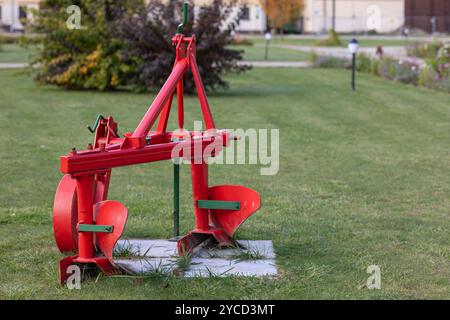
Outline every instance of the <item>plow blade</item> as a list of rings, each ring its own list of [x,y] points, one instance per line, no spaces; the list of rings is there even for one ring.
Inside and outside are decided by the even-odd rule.
[[[225,186],[216,186],[209,189],[209,197],[211,200],[221,202],[227,204],[239,203],[239,208],[215,209],[211,209],[209,216],[211,227],[224,230],[231,238],[235,232],[245,220],[260,208],[261,204],[261,199],[259,193],[247,187],[241,186],[223,185]]]
[[[199,200],[197,204],[199,208],[207,209],[209,217],[209,229],[205,230],[197,229],[193,230],[181,238],[178,242],[178,251],[180,255],[191,254],[197,246],[208,240],[212,239],[218,246],[225,247],[236,247],[240,245],[233,239],[233,235],[243,222],[244,222],[255,212],[261,207],[261,201],[259,193],[251,189],[241,186],[223,185],[225,186],[216,186],[209,189],[209,200]]]
[[[96,244],[98,248],[111,263],[113,263],[113,251],[115,245],[123,233],[127,221],[128,213],[127,209],[121,202],[110,200],[105,200],[94,205],[94,219],[97,226],[101,226],[105,228],[106,232],[96,232],[95,234]]]

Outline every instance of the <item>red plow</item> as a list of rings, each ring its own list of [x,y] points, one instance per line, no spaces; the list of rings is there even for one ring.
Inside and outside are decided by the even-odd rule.
[[[104,274],[115,274],[121,271],[114,265],[113,254],[115,245],[123,233],[128,215],[128,209],[118,201],[108,199],[108,189],[113,168],[167,160],[188,160],[191,164],[195,228],[187,234],[178,239],[178,250],[180,255],[189,254],[204,241],[209,240],[220,246],[237,246],[233,234],[246,219],[260,208],[260,195],[255,191],[242,186],[227,185],[208,187],[208,157],[215,157],[235,138],[229,131],[216,129],[198,67],[196,57],[196,36],[185,37],[182,33],[182,27],[187,19],[187,9],[185,4],[185,20],[172,40],[176,50],[176,59],[170,75],[139,124],[133,132],[126,133],[121,137],[118,133],[118,125],[112,117],[98,117],[94,127],[89,129],[95,134],[93,143],[88,146],[87,150],[73,150],[68,154],[60,158],[60,169],[64,175],[56,191],[53,210],[53,226],[56,243],[61,252],[74,254],[62,259],[59,263],[60,282],[64,283],[68,278],[67,269],[72,264],[80,265],[95,264]],[[183,76],[188,70],[192,73],[206,130],[196,132],[184,130],[184,119]],[[175,94],[177,99],[178,119],[179,130],[170,132],[166,130],[173,100]],[[179,164],[175,164],[174,215],[176,222],[178,214]]]

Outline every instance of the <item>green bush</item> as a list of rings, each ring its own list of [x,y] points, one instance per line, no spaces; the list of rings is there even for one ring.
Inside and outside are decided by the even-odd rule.
[[[164,1],[156,0],[149,2],[142,0],[80,0],[75,2],[81,9],[81,30],[70,30],[66,23],[69,16],[65,9],[74,3],[70,0],[43,0],[29,29],[44,35],[40,40],[41,48],[38,58],[32,63],[37,67],[36,82],[60,86],[69,89],[81,89],[110,90],[119,87],[142,91],[151,88],[160,87],[170,74],[175,56],[175,49],[171,42],[180,20],[182,2],[175,0]],[[189,23],[185,28],[186,34],[195,34],[197,39],[198,64],[205,88],[227,87],[227,83],[220,76],[225,72],[243,72],[249,67],[236,63],[243,58],[241,52],[227,48],[231,41],[230,31],[234,26],[234,19],[225,31],[221,28],[231,12],[229,8],[234,2],[229,5],[223,0],[214,0],[210,6],[202,7],[197,13],[195,23]],[[185,76],[185,91],[192,92],[194,87],[191,73]],[[194,20],[194,11],[190,10],[190,21]]]
[[[37,34],[32,34],[26,33],[28,34],[3,34],[0,36],[1,40],[0,41],[4,44],[21,44],[22,42],[26,42],[30,44],[35,44],[39,42],[40,42],[41,35]]]
[[[441,77],[432,67],[426,66],[421,70],[419,78],[419,85],[432,89],[434,89],[450,93],[450,77]]]
[[[360,72],[369,73],[371,72],[372,63],[370,57],[366,54],[361,52],[361,53],[358,54],[356,60],[356,70]]]
[[[412,62],[405,61],[401,61],[390,58],[384,58],[379,62],[378,69],[378,74],[383,77],[387,79],[402,82],[408,84],[412,84],[417,85],[419,78],[419,66]]]
[[[450,44],[448,43],[440,48],[435,57],[431,59],[427,59],[427,65],[421,70],[419,78],[419,84],[426,87],[439,90],[445,91],[450,93]]]
[[[319,56],[316,51],[310,51],[309,55],[308,56],[308,60],[311,64],[312,65],[314,66],[319,58]]]
[[[443,47],[443,43],[439,41],[434,40],[430,42],[417,42],[411,45],[407,46],[407,53],[409,56],[422,58],[425,59],[431,59],[435,58],[437,54],[441,47]]]
[[[335,30],[331,29],[330,29],[328,33],[328,38],[321,40],[316,43],[317,46],[342,46],[343,44],[340,39],[339,35]]]
[[[75,29],[71,30],[66,26],[67,15],[66,8],[73,4],[71,0],[46,0],[41,3],[39,11],[35,13],[35,18],[30,28],[45,35],[40,40],[42,47],[39,57],[32,63],[38,67],[36,79],[39,83],[56,85],[69,89],[87,89],[106,90],[114,88],[121,84],[122,75],[126,72],[126,65],[121,65],[119,59],[121,46],[117,39],[112,37],[112,25],[114,20],[118,18],[111,8],[123,4],[119,0],[116,5],[112,0],[99,1],[91,0],[82,0],[77,2],[81,9],[82,21],[82,30]]]
[[[373,75],[380,76],[379,70],[380,66],[380,60],[378,59],[373,59],[371,62],[370,71]]]
[[[231,41],[231,45],[248,46],[254,46],[254,42],[247,38],[233,38]]]
[[[351,67],[351,62],[347,59],[330,56],[318,56],[313,65],[314,67],[321,68],[347,68]]]

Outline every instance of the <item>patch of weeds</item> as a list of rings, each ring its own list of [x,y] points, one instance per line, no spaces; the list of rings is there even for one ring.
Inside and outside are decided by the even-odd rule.
[[[230,257],[234,260],[245,261],[252,260],[252,261],[265,259],[266,258],[264,254],[262,253],[257,249],[248,249],[246,250],[240,250],[235,254]]]
[[[118,243],[114,249],[113,256],[116,258],[126,258],[136,256],[140,255],[139,254],[139,250],[128,241],[124,241],[124,242],[120,244]]]
[[[186,272],[189,268],[191,264],[191,255],[189,254],[185,254],[183,255],[178,257],[176,261],[177,266],[180,272]]]
[[[146,278],[155,277],[157,278],[162,277],[168,277],[172,274],[173,264],[167,264],[162,262],[164,261],[160,259],[159,264],[156,265],[147,260],[143,260],[148,266],[145,271],[141,271],[135,275]]]
[[[212,270],[208,267],[206,266],[205,268],[209,278],[215,278],[223,276],[229,272],[233,269],[235,268],[233,267],[231,267],[225,271],[221,273],[217,273]]]

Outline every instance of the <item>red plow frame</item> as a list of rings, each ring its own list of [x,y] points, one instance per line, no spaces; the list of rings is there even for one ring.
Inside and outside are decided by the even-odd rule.
[[[208,170],[207,159],[203,156],[205,149],[214,149],[210,156],[215,157],[234,138],[229,131],[216,129],[198,67],[196,57],[196,36],[186,37],[179,32],[171,39],[176,49],[176,58],[172,72],[135,130],[120,137],[117,132],[119,127],[112,117],[104,118],[100,115],[93,130],[95,134],[94,143],[89,145],[87,150],[79,151],[74,149],[68,154],[60,158],[60,168],[64,175],[58,187],[55,197],[53,213],[53,224],[55,239],[58,247],[62,253],[76,252],[76,254],[62,259],[59,264],[60,282],[64,283],[68,277],[67,268],[73,264],[95,264],[106,274],[118,273],[112,258],[114,247],[123,232],[128,214],[126,207],[117,201],[108,200],[108,190],[112,168],[180,158],[191,160],[191,167],[195,222],[195,229],[178,240],[179,255],[191,253],[193,249],[207,239],[211,239],[220,246],[232,246],[236,245],[233,235],[237,228],[260,207],[260,196],[256,191],[240,186],[208,186]],[[184,126],[183,76],[188,70],[192,71],[206,131],[202,132],[189,132],[185,130],[174,132],[166,131],[173,98],[176,92],[178,111],[178,125],[181,130]],[[195,154],[195,148],[202,150],[201,157]],[[182,151],[174,156],[174,149]],[[156,123],[156,130],[151,130]]]

